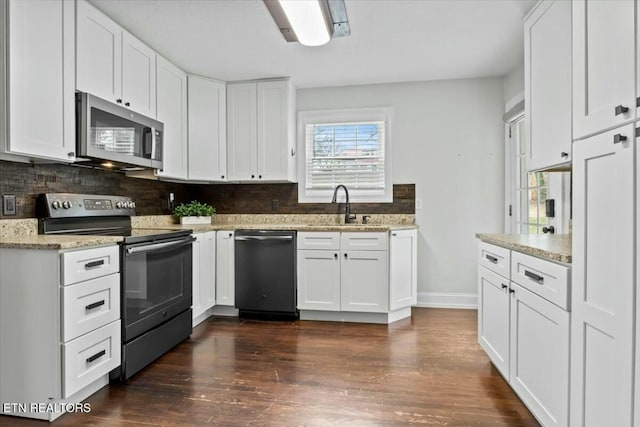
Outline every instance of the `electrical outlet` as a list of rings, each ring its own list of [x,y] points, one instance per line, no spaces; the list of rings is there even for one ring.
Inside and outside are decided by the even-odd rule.
[[[274,199],[273,201],[272,199],[272,207],[271,207],[273,212],[277,211],[279,207],[279,201],[278,199]]]
[[[3,215],[8,216],[12,215],[16,215],[16,196],[14,195],[4,195],[2,196],[3,206]]]
[[[422,199],[416,199],[415,202],[415,209],[418,210],[422,209]]]

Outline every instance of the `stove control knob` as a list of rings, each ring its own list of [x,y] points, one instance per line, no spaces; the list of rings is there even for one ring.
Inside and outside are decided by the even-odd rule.
[[[63,208],[66,209],[70,209],[72,207],[71,202],[67,201],[64,201],[62,204]]]
[[[123,203],[119,201],[115,203],[115,205],[117,209],[119,209],[123,208]]]
[[[131,202],[127,201],[125,203],[124,201],[124,206],[126,209],[130,209],[131,207]]]
[[[61,205],[60,201],[56,200],[52,202],[52,208],[57,210],[58,209],[62,206]]]
[[[136,206],[135,202],[131,202],[131,208],[134,209],[136,208]]]

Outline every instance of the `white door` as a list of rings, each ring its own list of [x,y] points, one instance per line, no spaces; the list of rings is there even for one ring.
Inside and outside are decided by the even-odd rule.
[[[572,121],[571,110],[572,106],[571,89],[572,76],[571,61],[571,2],[562,0],[548,0],[539,5],[525,23],[525,120],[529,145],[527,166],[529,170],[535,170],[571,161]]]
[[[342,251],[341,256],[341,311],[384,313],[388,311],[388,300],[387,251]]]
[[[513,292],[511,297],[510,350],[510,384],[533,414],[546,426],[567,426],[569,417],[569,333],[570,313],[521,287],[511,282]]]
[[[157,56],[156,63],[156,80],[157,92],[156,96],[157,120],[164,124],[163,139],[163,168],[157,172],[159,176],[178,179],[186,179],[188,163],[187,140],[187,77],[184,72],[161,56]]]
[[[390,274],[389,293],[390,297],[389,302],[389,307],[390,311],[417,304],[417,230],[402,230],[391,232],[389,255],[389,266]]]
[[[228,84],[227,89],[227,167],[229,180],[251,181],[258,179],[257,164],[257,83],[245,83],[243,84]]]
[[[235,306],[235,277],[234,246],[234,231],[217,231],[216,260],[216,305]]]
[[[509,325],[510,321],[509,302],[509,280],[481,266],[478,266],[478,342],[488,355],[494,365],[507,380],[509,379]]]
[[[200,294],[201,282],[201,255],[203,244],[203,233],[198,233],[193,235],[196,239],[192,244],[192,284],[193,282],[192,291],[192,318],[195,318],[203,312]]]
[[[74,6],[72,2],[59,0],[46,2],[29,0],[25,1],[12,0],[9,4],[9,67],[10,83],[8,87],[9,107],[9,126],[10,130],[8,151],[15,153],[56,160],[71,161],[75,160],[75,105],[74,90],[75,82],[74,45],[75,41]]]
[[[226,92],[225,83],[197,76],[189,75],[188,80],[188,93],[189,115],[188,120],[189,136],[188,175],[190,180],[215,181],[225,181],[226,170],[226,143],[225,139],[226,131]]]
[[[124,106],[133,110],[141,114],[156,119],[156,55],[153,50],[136,38],[124,30],[122,33],[122,97]]]
[[[122,103],[122,30],[120,26],[97,9],[84,0],[78,0],[76,20],[77,24],[76,53],[76,88],[81,91],[89,93],[109,101]]]
[[[340,311],[341,306],[340,302],[341,296],[340,271],[340,251],[314,250],[298,250],[297,257],[297,276],[298,298],[297,305],[298,309],[333,311]]]
[[[288,176],[287,170],[289,157],[288,149],[289,145],[288,136],[288,117],[289,81],[284,81],[257,82],[257,164],[258,179],[267,180],[287,180]]]
[[[573,0],[573,138],[577,139],[618,126],[634,119],[635,115],[635,35],[635,12],[636,2],[627,0],[623,1],[599,1]]]
[[[201,277],[206,277],[206,281],[201,286],[201,303],[203,310],[207,310],[215,305],[216,297],[216,237],[217,233],[214,231],[204,233],[204,242],[203,243],[206,249],[201,256],[201,271],[203,271]]]
[[[634,302],[634,207],[635,190],[634,161],[635,141],[633,124],[574,143],[573,174],[573,242],[571,348],[571,424],[575,426],[630,425],[632,416],[633,328]],[[626,141],[618,142],[621,136],[627,137]]]

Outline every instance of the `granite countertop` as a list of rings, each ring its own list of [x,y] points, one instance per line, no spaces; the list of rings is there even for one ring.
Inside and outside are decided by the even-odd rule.
[[[117,236],[90,236],[68,235],[40,235],[37,234],[33,235],[0,237],[0,248],[27,249],[40,249],[44,250],[49,249],[59,250],[98,246],[115,244],[123,240],[123,237]]]
[[[558,262],[567,263],[572,263],[572,239],[571,235],[540,234],[536,235],[516,234],[487,234],[477,233],[476,237],[485,242],[534,256]]]
[[[162,228],[169,229],[190,229],[196,232],[201,232],[221,230],[284,230],[307,231],[324,231],[353,232],[386,232],[396,230],[414,229],[418,228],[416,224],[351,224],[347,225],[297,224],[244,224],[246,223],[234,224],[228,224],[185,225],[177,224],[162,226]]]

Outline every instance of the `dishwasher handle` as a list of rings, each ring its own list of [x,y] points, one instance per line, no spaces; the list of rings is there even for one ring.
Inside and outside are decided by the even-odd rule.
[[[293,240],[293,236],[288,235],[278,236],[240,236],[236,235],[235,238],[236,241],[262,241],[275,240],[284,241],[282,240],[288,241]]]

